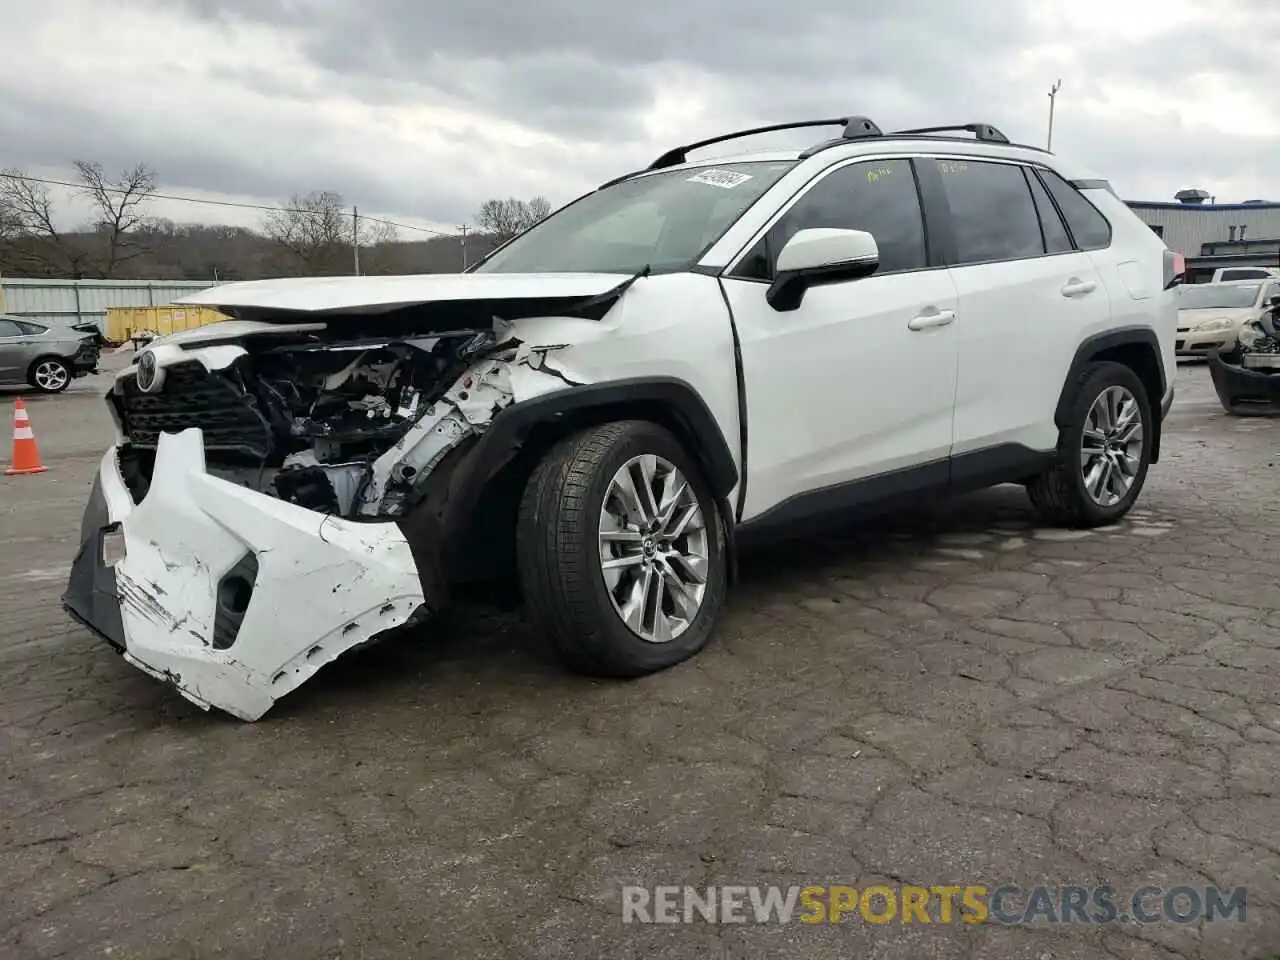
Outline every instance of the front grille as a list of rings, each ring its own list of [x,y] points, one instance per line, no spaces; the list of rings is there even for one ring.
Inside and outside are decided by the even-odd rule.
[[[257,459],[265,459],[271,448],[271,434],[267,423],[249,398],[223,377],[209,372],[198,362],[192,361],[168,367],[162,391],[155,393],[143,393],[132,376],[123,379],[120,409],[124,430],[133,446],[143,449],[155,449],[161,433],[176,433],[194,427],[202,429],[205,449],[241,453]]]

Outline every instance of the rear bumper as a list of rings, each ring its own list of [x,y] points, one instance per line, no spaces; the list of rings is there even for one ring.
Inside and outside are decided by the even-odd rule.
[[[1215,389],[1224,408],[1232,412],[1252,412],[1265,413],[1280,412],[1280,371],[1270,372],[1248,369],[1239,365],[1237,355],[1222,356],[1216,354],[1209,356],[1209,368]]]
[[[64,608],[148,674],[172,683],[185,697],[203,708],[216,707],[245,720],[257,720],[277,701],[341,654],[418,620],[425,609],[419,575],[406,540],[396,523],[355,523],[313,512],[219,479],[206,473],[200,429],[160,437],[150,490],[135,504],[122,476],[116,449],[109,450],[102,460],[82,521],[82,544],[72,566],[63,600]],[[104,558],[104,542],[123,538],[122,557]]]

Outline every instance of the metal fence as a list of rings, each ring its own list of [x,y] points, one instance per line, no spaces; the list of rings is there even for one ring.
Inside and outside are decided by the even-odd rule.
[[[142,280],[71,280],[0,278],[0,313],[24,317],[54,325],[94,322],[106,333],[107,307],[156,307],[171,304],[174,300],[210,288],[212,284],[200,281]]]

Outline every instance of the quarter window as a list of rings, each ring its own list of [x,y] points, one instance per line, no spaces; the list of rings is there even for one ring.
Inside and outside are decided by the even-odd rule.
[[[1044,186],[1031,170],[1025,170],[1039,217],[1044,238],[1045,252],[1051,254],[1065,253],[1073,250],[1072,241],[1057,210]]]
[[[1106,219],[1082,193],[1056,173],[1047,169],[1041,169],[1039,173],[1061,210],[1078,248],[1084,250],[1103,249],[1111,244],[1111,227]]]
[[[951,214],[958,264],[970,264],[1035,257],[1045,254],[1045,242],[1042,237],[1040,219],[1022,168],[1018,165],[942,158],[937,162]]]
[[[773,279],[778,252],[798,230],[816,228],[856,229],[872,233],[877,243],[881,260],[876,275],[922,269],[927,265],[925,233],[914,174],[908,159],[856,162],[837,169],[826,175],[800,198],[766,234],[744,261],[737,274],[755,279]]]

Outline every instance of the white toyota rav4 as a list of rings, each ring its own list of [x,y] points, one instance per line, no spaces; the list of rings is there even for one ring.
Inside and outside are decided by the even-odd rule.
[[[863,117],[761,127],[685,146],[576,200],[459,275],[285,279],[224,284],[185,301],[217,307],[232,319],[154,341],[117,378],[108,396],[120,437],[100,462],[63,604],[141,669],[173,683],[189,700],[251,720],[345,651],[420,625],[459,583],[503,576],[518,584],[527,614],[571,667],[607,676],[637,676],[677,664],[707,644],[732,580],[738,538],[778,533],[999,483],[1020,483],[1049,522],[1085,526],[1112,522],[1130,510],[1159,451],[1161,423],[1172,401],[1176,318],[1174,255],[1102,182],[985,124],[884,133]],[[688,152],[763,131],[838,126],[840,135],[802,150],[689,161]]]

